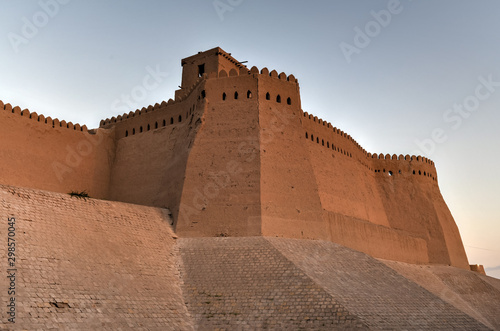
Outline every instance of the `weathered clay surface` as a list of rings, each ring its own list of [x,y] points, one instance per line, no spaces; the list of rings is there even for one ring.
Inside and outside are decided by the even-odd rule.
[[[323,330],[354,328],[359,329],[398,329],[417,330],[426,329],[499,330],[500,285],[498,280],[459,268],[447,266],[421,266],[389,261],[380,261],[368,255],[328,241],[262,237],[233,237],[177,238],[170,225],[171,221],[168,210],[131,204],[93,199],[82,200],[65,194],[0,185],[0,220],[16,216],[17,263],[16,296],[17,319],[15,325],[7,323],[5,311],[0,312],[0,330],[168,330],[310,329]],[[0,305],[6,306],[8,281],[6,277],[0,277]],[[6,247],[5,228],[1,228],[0,247]],[[7,262],[7,249],[1,249],[0,261]]]
[[[319,239],[332,241],[379,258],[410,263],[439,263],[469,269],[468,263],[458,229],[439,191],[436,169],[432,161],[420,156],[371,154],[364,150],[351,136],[332,125],[302,110],[298,80],[293,76],[267,69],[247,68],[219,47],[183,59],[182,87],[175,92],[175,98],[102,121],[99,129],[88,131],[86,127],[47,117],[0,102],[0,184],[34,188],[58,192],[85,191],[92,197],[170,209],[176,233],[182,236],[199,237],[220,235],[239,236],[273,236],[304,239]]]

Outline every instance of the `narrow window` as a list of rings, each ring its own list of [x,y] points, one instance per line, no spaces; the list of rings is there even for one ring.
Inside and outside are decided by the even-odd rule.
[[[270,93],[266,93],[266,100],[270,100]]]
[[[222,100],[225,101],[226,99],[226,93],[224,92],[222,96]]]
[[[316,141],[319,145],[319,138],[316,138]]]
[[[307,140],[308,137],[308,133],[306,131],[305,136]]]
[[[128,137],[128,130],[126,130],[125,135],[125,137]]]
[[[312,133],[311,136],[311,140],[314,141],[314,137]]]
[[[247,91],[247,97],[248,99],[252,98],[252,95],[251,91]]]
[[[205,65],[203,64],[199,65],[198,66],[198,76],[201,77],[205,72]]]
[[[162,125],[163,123],[163,127],[167,126],[166,125],[166,121],[164,118]]]
[[[413,171],[413,175],[415,175],[416,174],[414,169]]]
[[[277,104],[278,103],[281,103],[281,97],[279,94],[276,99]]]
[[[143,131],[143,129],[141,125],[140,127],[140,133],[144,132]]]
[[[148,123],[147,127],[147,131],[150,131],[150,125]]]
[[[238,92],[235,92],[234,95],[234,99],[238,99]]]
[[[290,105],[291,105],[291,98],[289,98],[291,97],[287,98],[287,104]]]
[[[135,128],[133,128],[132,133],[134,136],[135,134]]]
[[[158,129],[158,122],[155,122],[155,129]]]
[[[322,138],[322,146],[324,146],[324,140]]]
[[[201,95],[202,98],[205,98],[206,96],[206,94],[205,90],[202,90]]]
[[[421,175],[421,171],[419,169],[419,175]]]
[[[329,142],[327,142],[327,148],[331,147],[329,146]]]
[[[174,122],[173,116],[172,118],[171,116],[170,123],[171,124],[175,123]]]
[[[182,121],[182,117],[183,116],[179,115],[178,120],[178,122],[181,122]]]

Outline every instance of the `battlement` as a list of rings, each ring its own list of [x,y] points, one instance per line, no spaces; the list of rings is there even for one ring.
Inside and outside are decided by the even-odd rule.
[[[433,161],[423,156],[407,155],[385,154],[369,153],[363,148],[349,135],[345,132],[333,126],[332,124],[304,111],[303,117],[315,124],[306,126],[305,138],[310,140],[324,147],[329,148],[353,159],[353,157],[369,170],[375,173],[385,174],[389,176],[408,175],[414,175],[428,177],[434,181],[437,181],[435,165]]]
[[[12,107],[9,103],[5,104],[0,99],[0,108],[10,113],[18,115],[23,118],[51,126],[54,128],[66,128],[70,130],[85,132],[94,133],[87,130],[87,125],[74,124],[71,122],[61,121],[58,119],[53,119],[50,117],[46,117],[43,115],[39,115],[35,112],[31,112],[27,109],[22,110],[19,106]]]
[[[219,47],[182,59],[182,84],[173,98],[100,121],[99,129],[89,131],[86,126],[48,117],[0,102],[0,140],[10,142],[2,146],[6,158],[0,162],[0,184],[38,188],[59,192],[86,191],[94,197],[157,207],[167,208],[172,212],[173,226],[180,236],[213,236],[219,234],[234,236],[263,236],[331,240],[377,257],[413,263],[440,263],[469,268],[458,230],[438,188],[434,161],[421,156],[369,153],[350,135],[329,122],[302,110],[298,80],[294,75],[254,66],[249,69]]]

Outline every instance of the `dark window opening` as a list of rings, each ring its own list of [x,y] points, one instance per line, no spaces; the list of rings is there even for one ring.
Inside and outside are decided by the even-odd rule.
[[[181,122],[182,121],[182,117],[183,116],[179,115],[178,120],[178,122]]]
[[[202,98],[205,98],[206,96],[206,94],[205,90],[202,90],[201,95]]]
[[[324,140],[322,138],[322,146],[324,146]]]
[[[327,142],[327,148],[331,147],[329,146],[329,142]]]
[[[248,99],[252,98],[252,95],[251,91],[247,91],[247,97]]]
[[[170,124],[174,124],[174,120],[173,117],[171,117],[170,122]]]
[[[141,125],[140,127],[140,133],[144,132],[143,131],[143,127]]]
[[[278,103],[281,103],[281,97],[279,94],[276,99],[277,104]]]
[[[198,65],[198,76],[201,77],[205,72],[205,64],[200,64],[202,65]]]
[[[147,131],[150,131],[150,125],[148,123],[147,127]]]
[[[132,134],[135,135],[135,127],[132,131]]]
[[[155,129],[158,129],[158,122],[155,122]]]
[[[314,137],[312,133],[311,136],[311,140],[314,141]]]
[[[307,140],[308,137],[308,133],[306,131],[305,136]]]
[[[234,99],[238,99],[238,92],[235,92],[234,95]]]
[[[128,129],[125,133],[125,137],[128,137]]]
[[[164,118],[162,125],[163,123],[163,127],[167,126],[166,125],[166,121]]]
[[[226,93],[223,93],[222,98],[223,101],[226,100]]]
[[[316,141],[319,145],[319,138],[316,138]]]
[[[270,100],[270,93],[266,93],[266,100]]]
[[[289,98],[291,97],[287,98],[287,104],[290,105],[291,105],[291,98]]]

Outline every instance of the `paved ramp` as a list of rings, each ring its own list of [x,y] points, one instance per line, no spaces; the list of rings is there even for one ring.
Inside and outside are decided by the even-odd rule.
[[[72,198],[68,195],[10,187],[0,186],[0,261],[3,270],[6,262],[7,216],[14,216],[16,227],[16,324],[8,324],[4,308],[0,313],[0,329],[15,330],[186,330],[192,329],[191,321],[183,301],[175,258],[172,253],[175,242],[164,210],[128,204],[98,200]],[[7,280],[3,271],[0,279],[0,299],[2,308],[7,306]]]

